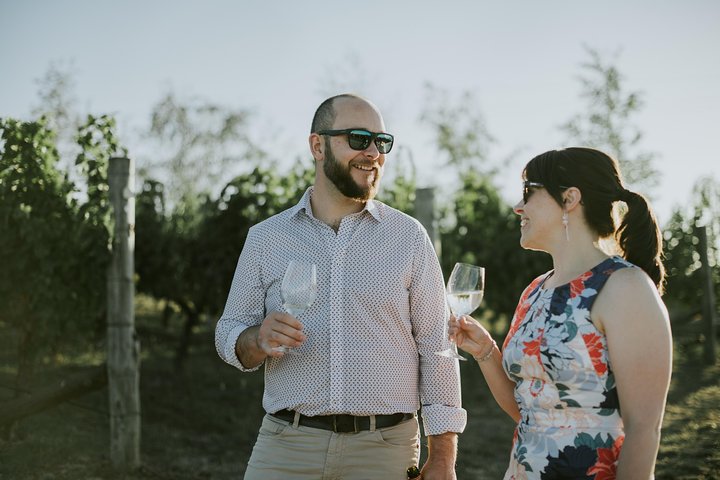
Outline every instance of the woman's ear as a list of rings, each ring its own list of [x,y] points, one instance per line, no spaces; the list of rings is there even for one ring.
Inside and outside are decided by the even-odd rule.
[[[570,187],[564,191],[562,195],[563,199],[563,206],[566,211],[571,211],[577,207],[578,205],[582,204],[582,192],[576,187]]]

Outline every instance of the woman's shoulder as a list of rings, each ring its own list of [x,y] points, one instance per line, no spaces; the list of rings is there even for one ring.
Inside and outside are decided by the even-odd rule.
[[[639,267],[619,257],[613,257],[616,267],[609,276],[605,289],[609,289],[611,291],[615,290],[617,294],[628,294],[632,295],[641,291],[652,290],[657,290],[653,282],[646,272]]]
[[[606,324],[615,320],[626,321],[633,317],[638,319],[647,317],[666,316],[667,311],[656,287],[651,278],[640,268],[628,263],[629,268],[619,268],[611,274],[599,295],[592,316],[602,318],[601,323]]]

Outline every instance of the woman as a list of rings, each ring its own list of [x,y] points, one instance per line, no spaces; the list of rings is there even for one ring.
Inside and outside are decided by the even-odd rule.
[[[524,169],[523,199],[513,209],[521,218],[521,247],[548,252],[552,257],[554,269],[536,278],[523,292],[501,352],[482,325],[466,316],[452,322],[451,334],[458,346],[475,357],[498,404],[518,423],[514,435],[510,463],[504,479],[647,479],[653,476],[672,361],[672,342],[667,311],[660,297],[664,275],[661,259],[661,237],[655,218],[644,197],[623,187],[616,162],[603,152],[583,147],[549,151],[532,159]],[[621,256],[607,254],[600,243],[614,237]],[[625,203],[627,212],[616,229],[614,218],[617,204]]]

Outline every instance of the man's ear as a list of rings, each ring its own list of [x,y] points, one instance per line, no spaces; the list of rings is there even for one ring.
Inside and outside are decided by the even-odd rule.
[[[316,161],[322,160],[324,157],[324,150],[325,146],[321,136],[316,133],[312,133],[309,137],[309,144],[311,153]]]
[[[582,192],[576,187],[571,187],[562,192],[564,210],[571,211],[577,207],[578,205],[582,204]]]

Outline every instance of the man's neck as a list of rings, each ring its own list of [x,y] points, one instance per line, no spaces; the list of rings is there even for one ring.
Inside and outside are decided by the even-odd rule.
[[[310,198],[310,203],[312,208],[313,216],[337,231],[343,218],[348,215],[356,213],[360,211],[365,207],[365,203],[356,201],[345,196],[337,190],[334,185],[328,185],[321,182],[316,182]]]

